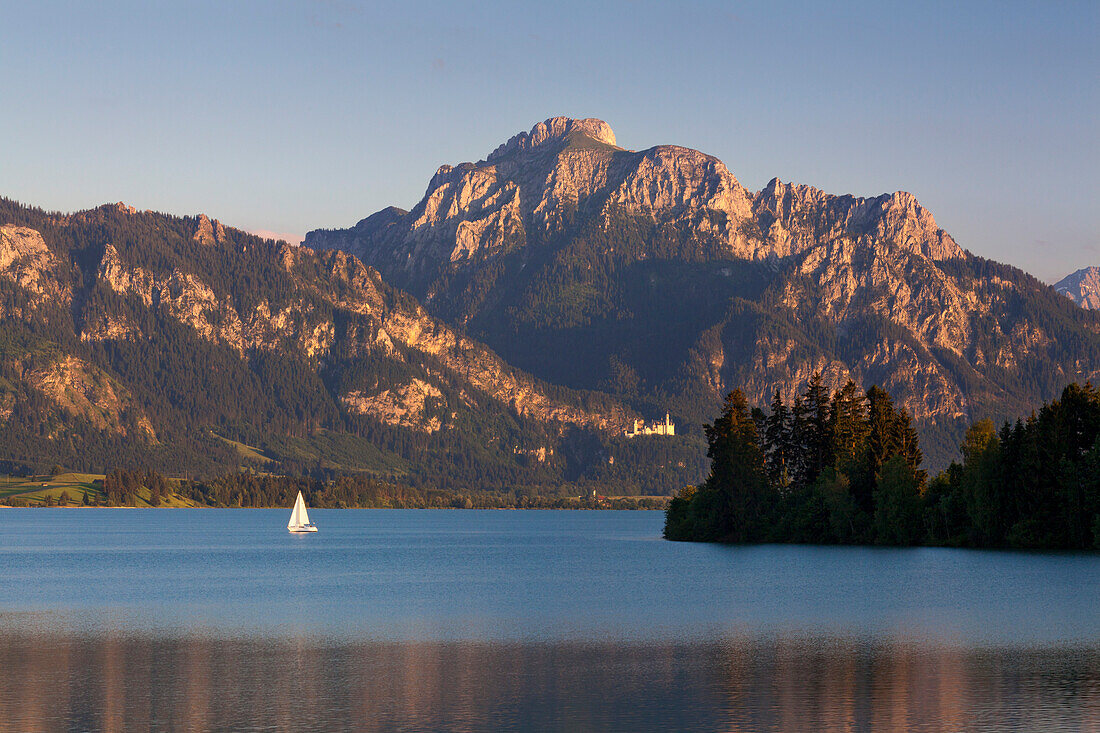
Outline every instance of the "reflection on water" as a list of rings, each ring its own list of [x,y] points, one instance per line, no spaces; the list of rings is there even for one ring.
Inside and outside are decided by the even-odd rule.
[[[11,510],[6,510],[0,538],[0,733],[45,730],[867,730],[1100,730],[1100,554],[976,552],[933,548],[723,547],[660,541],[661,514],[640,512],[317,511],[321,532],[306,538],[288,535],[284,510]]]
[[[56,634],[0,631],[0,731],[79,730],[475,730],[498,729],[579,730],[1100,730],[1100,649],[1079,647],[1025,649],[952,647],[833,638],[731,638],[718,643],[622,644],[551,642],[328,642],[316,639],[246,639]]]

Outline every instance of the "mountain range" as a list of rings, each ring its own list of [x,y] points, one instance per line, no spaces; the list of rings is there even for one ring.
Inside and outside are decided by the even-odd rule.
[[[304,243],[317,250],[340,249],[377,268],[386,280],[418,297],[429,312],[491,346],[507,361],[553,383],[606,392],[645,414],[665,413],[695,426],[710,419],[725,392],[740,386],[754,404],[767,405],[777,390],[789,402],[816,370],[830,386],[878,384],[893,394],[919,425],[932,465],[943,465],[953,456],[965,425],[978,418],[1015,419],[1071,381],[1092,379],[1100,368],[1099,320],[1016,268],[983,259],[962,249],[913,195],[903,192],[862,199],[773,180],[756,193],[744,188],[721,161],[698,151],[671,145],[633,151],[620,148],[610,126],[598,119],[552,118],[510,139],[479,162],[439,167],[420,202],[409,211],[387,207],[346,230],[313,230]]]
[[[1100,318],[1018,269],[977,257],[960,247],[912,195],[901,192],[864,199],[776,181],[750,192],[715,157],[677,145],[627,151],[602,120],[552,118],[505,142],[480,162],[440,167],[416,207],[382,209],[348,229],[311,231],[300,248],[247,234],[202,215],[180,218],[115,204],[65,215],[0,198],[0,455],[9,471],[59,464],[88,471],[130,465],[193,475],[242,468],[258,471],[371,474],[417,486],[540,493],[666,493],[700,480],[707,466],[701,426],[713,418],[725,393],[737,386],[762,407],[778,391],[788,402],[816,371],[834,388],[848,381],[885,387],[913,417],[932,467],[953,459],[965,425],[978,418],[1013,419],[1055,395],[1066,382],[1092,379],[1100,369]],[[670,413],[677,435],[626,438],[624,427]]]
[[[54,463],[89,470],[121,465],[206,474],[242,465],[260,470],[365,472],[416,485],[545,491],[587,477],[651,492],[697,475],[703,462],[690,438],[654,452],[656,465],[609,461],[615,450],[609,441],[639,414],[611,396],[551,385],[507,364],[489,349],[429,315],[412,297],[385,284],[376,270],[341,252],[318,252],[256,237],[203,217],[172,217],[116,204],[65,216],[0,200],[0,422],[0,451],[14,468]],[[635,484],[623,474],[631,469],[643,477]]]

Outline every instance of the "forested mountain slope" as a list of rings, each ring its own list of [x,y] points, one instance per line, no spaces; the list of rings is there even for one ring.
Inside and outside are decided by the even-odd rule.
[[[490,345],[511,363],[549,381],[576,388],[604,390],[649,416],[671,411],[681,421],[699,426],[715,413],[726,391],[741,386],[751,404],[766,405],[777,389],[789,401],[817,370],[834,389],[851,379],[861,386],[881,385],[897,398],[919,426],[931,464],[941,466],[954,455],[966,424],[980,418],[1011,418],[1056,395],[1066,382],[1092,379],[1100,368],[1100,320],[1020,270],[977,257],[963,250],[912,195],[902,192],[870,198],[830,195],[811,187],[772,181],[759,193],[746,190],[720,160],[677,145],[635,151],[621,149],[609,125],[597,119],[552,118],[509,140],[480,162],[441,167],[413,210],[384,209],[349,229],[311,231],[305,243],[316,249],[343,249],[379,269],[385,279],[417,296],[433,314]]]
[[[412,484],[466,489],[553,490],[568,481],[604,480],[626,491],[669,491],[695,478],[703,469],[697,446],[683,440],[609,470],[621,429],[638,414],[606,395],[557,387],[512,367],[489,349],[429,316],[412,297],[385,284],[376,270],[341,252],[320,253],[252,236],[201,216],[180,218],[113,205],[64,216],[0,199],[0,458],[15,466],[57,464],[87,470],[136,465],[176,473],[213,473],[240,465],[291,472],[365,472]]]

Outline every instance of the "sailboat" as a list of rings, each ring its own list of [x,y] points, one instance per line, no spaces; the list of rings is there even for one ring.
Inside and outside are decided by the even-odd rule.
[[[304,499],[300,490],[297,495],[287,527],[289,532],[296,533],[317,532],[317,527],[310,522]]]

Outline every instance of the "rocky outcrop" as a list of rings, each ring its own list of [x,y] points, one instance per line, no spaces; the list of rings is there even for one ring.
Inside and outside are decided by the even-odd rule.
[[[605,122],[596,118],[574,119],[559,116],[551,118],[534,126],[531,131],[518,133],[487,156],[486,161],[492,163],[505,160],[514,155],[526,153],[543,148],[549,145],[565,145],[570,137],[576,135],[585,137],[593,141],[612,147],[616,147],[616,137],[610,126]]]
[[[40,233],[33,229],[17,226],[5,225],[0,227],[0,276],[30,293],[38,300],[58,300],[67,304],[71,299],[72,293],[68,277],[64,276],[60,259],[48,248]]]
[[[125,388],[96,367],[74,356],[63,356],[43,364],[33,364],[26,367],[22,376],[30,386],[52,401],[66,413],[85,419],[100,429],[147,442],[156,442],[156,434],[150,421]]]
[[[413,379],[408,383],[368,395],[362,391],[350,391],[341,396],[341,402],[350,410],[358,414],[369,415],[386,423],[408,427],[430,433],[438,432],[442,425],[442,421],[438,416],[429,414],[433,409],[446,404],[443,394],[435,385],[420,379]]]
[[[139,339],[144,337],[139,328],[124,316],[103,313],[91,318],[86,319],[80,334],[81,342],[91,342],[116,341]]]
[[[361,354],[377,348],[385,353],[397,353],[409,349],[432,357],[453,373],[462,375],[466,385],[505,405],[518,416],[548,423],[581,426],[614,433],[635,416],[633,412],[617,406],[607,409],[583,409],[573,402],[556,399],[549,395],[545,385],[511,366],[483,345],[456,332],[436,319],[415,302],[400,302],[388,294],[379,274],[356,259],[339,252],[329,254],[323,259],[328,280],[342,296],[331,300],[332,306],[369,317],[353,343],[345,345]],[[301,257],[315,256],[306,248],[300,248]]]
[[[243,315],[230,301],[197,276],[176,269],[165,272],[154,272],[122,262],[116,248],[108,243],[99,267],[99,279],[118,294],[135,296],[148,308],[160,308],[180,322],[192,328],[204,339],[231,346],[242,354],[253,349],[274,350],[288,347],[298,350],[311,358],[326,355],[334,340],[334,327],[330,320],[315,315],[309,305],[292,303],[274,311],[267,300],[263,300]],[[91,322],[81,335],[84,340],[103,340],[133,337],[134,329],[121,320],[109,322]]]
[[[1069,298],[1082,308],[1091,309],[1100,309],[1100,268],[1094,266],[1079,270],[1064,278],[1054,285],[1055,290]]]
[[[932,260],[943,260],[965,257],[965,253],[946,232],[939,228],[930,212],[923,208],[912,194],[899,192],[870,199],[830,195],[810,186],[785,184],[774,178],[753,200],[754,217],[764,240],[776,256],[785,257],[843,237],[861,235],[875,242],[888,242]]]
[[[961,356],[971,341],[971,317],[981,306],[973,292],[966,292],[926,257],[905,247],[876,245],[871,238],[865,236],[857,239],[840,238],[806,252],[798,264],[797,272],[806,277],[790,281],[784,291],[783,301],[789,308],[800,309],[812,296],[815,315],[822,315],[841,327],[854,318],[864,318],[870,313],[902,327],[923,343],[948,350]],[[803,283],[812,283],[814,292],[811,297]]]
[[[14,411],[16,400],[15,395],[9,392],[2,392],[0,395],[0,423],[4,423],[8,421]]]
[[[883,339],[855,358],[845,360],[821,355],[807,359],[805,355],[797,353],[790,342],[776,343],[766,337],[757,340],[752,356],[754,366],[738,384],[752,403],[760,405],[770,404],[776,392],[780,393],[787,404],[791,404],[815,373],[819,373],[830,390],[840,389],[850,379],[858,385],[879,385],[895,396],[897,403],[918,421],[950,423],[957,420],[966,420],[971,413],[968,399],[952,374],[935,358],[917,345]]]
[[[212,220],[204,214],[199,214],[198,219],[193,239],[207,246],[223,243],[225,240],[225,228],[219,220]]]

